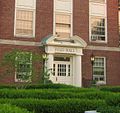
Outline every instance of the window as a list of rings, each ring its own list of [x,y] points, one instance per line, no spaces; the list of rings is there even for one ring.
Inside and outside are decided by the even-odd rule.
[[[72,11],[72,0],[55,0],[55,11],[59,12],[63,11],[61,12],[71,13]]]
[[[94,62],[93,69],[93,80],[100,81],[106,81],[105,74],[105,58],[96,57]]]
[[[63,77],[61,76],[66,76],[70,77],[71,75],[71,66],[70,57],[64,57],[66,56],[62,57],[56,56],[54,58],[53,71],[53,76],[57,76],[61,77],[59,76]]]
[[[32,53],[26,52],[18,52],[16,56],[16,77],[15,78],[16,82],[23,82],[30,81],[31,80],[32,70]]]
[[[66,64],[58,64],[58,76],[66,76]]]
[[[15,36],[19,36],[30,37],[34,37],[35,33],[35,7],[34,5],[35,0],[34,1],[33,4],[32,2],[28,3],[27,2],[29,1],[25,0],[23,1],[17,0],[16,4],[16,8],[15,23]],[[32,1],[34,0],[30,0],[31,1]],[[24,1],[24,5],[23,3]]]
[[[66,38],[70,37],[71,27],[71,20],[70,15],[56,14],[56,36],[58,37],[65,38],[68,37]]]
[[[16,13],[16,34],[23,35],[27,35],[32,36],[33,34],[33,11],[29,11],[21,10],[18,9]]]
[[[89,28],[90,26],[90,32],[89,30],[90,34],[90,41],[95,42],[107,42],[107,13],[106,15],[107,11],[106,4],[106,0],[90,0],[90,6],[89,4],[90,10],[90,20],[89,24],[90,22]]]
[[[99,18],[96,17],[92,17],[91,20],[91,40],[94,41],[100,41],[98,40],[103,41],[105,41],[105,20],[106,19],[102,18],[97,17]]]
[[[70,37],[72,34],[72,23],[71,25],[72,19],[72,0],[55,0],[55,4],[54,15],[55,20],[54,22],[54,26],[55,30],[54,28],[54,33],[57,38],[70,38]]]

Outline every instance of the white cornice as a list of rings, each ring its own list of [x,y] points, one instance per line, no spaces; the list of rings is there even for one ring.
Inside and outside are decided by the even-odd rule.
[[[99,46],[88,46],[85,48],[84,49],[92,50],[105,51],[111,51],[112,52],[113,51],[120,52],[120,47],[111,47]]]
[[[11,40],[8,40],[0,39],[0,44],[13,45],[27,46],[41,46],[43,45],[39,42],[35,42],[25,41]],[[112,52],[113,51],[120,52],[120,47],[112,47],[98,46],[88,46],[83,49],[92,50],[105,51],[111,51]],[[58,46],[60,46],[59,44]],[[61,44],[61,46],[62,46],[62,45]]]
[[[3,44],[14,45],[27,46],[41,46],[40,42],[36,42],[24,41],[12,40],[8,40],[0,39],[0,44]]]

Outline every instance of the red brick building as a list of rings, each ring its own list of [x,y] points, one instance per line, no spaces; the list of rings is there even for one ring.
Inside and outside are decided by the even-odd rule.
[[[30,67],[32,65],[32,61],[30,60],[23,64],[22,61],[22,54],[28,54],[27,51],[29,52],[29,59],[31,59],[33,53],[36,52],[39,54],[42,54],[44,50],[48,58],[45,62],[46,67],[51,70],[50,80],[51,79],[53,83],[62,83],[69,84],[77,86],[85,86],[89,84],[93,80],[97,81],[97,82],[109,85],[120,85],[120,72],[119,74],[120,66],[120,58],[119,35],[118,0],[0,0],[0,58],[2,59],[5,53],[10,51],[14,49],[18,49],[25,50],[25,53],[20,53],[16,56],[20,63],[16,68],[19,68],[10,76],[4,76],[1,80],[0,78],[0,83],[15,83],[20,82],[21,76],[26,73],[25,69]],[[2,73],[4,69],[0,68],[0,73]],[[35,81],[41,76],[38,74]],[[40,66],[36,68],[40,71]],[[29,75],[33,74],[29,71]],[[39,64],[42,65],[42,63]]]

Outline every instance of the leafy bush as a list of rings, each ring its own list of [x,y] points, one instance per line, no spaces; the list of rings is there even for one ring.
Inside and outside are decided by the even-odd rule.
[[[84,111],[89,110],[96,110],[100,112],[101,113],[119,113],[118,109],[116,109],[116,107],[111,107],[110,111],[109,109],[102,109],[105,108],[109,108],[105,102],[106,101],[100,100],[91,100],[93,101],[89,100],[85,99],[86,100],[74,99],[69,99],[53,100],[47,100],[31,99],[14,99],[16,100],[12,99],[0,99],[0,103],[9,103],[13,105],[19,106],[20,107],[25,108],[31,111],[35,111],[35,113],[84,113]]]
[[[34,89],[30,90],[24,90],[8,89],[1,89],[0,92],[0,98],[15,98],[13,99],[20,98],[31,98],[46,99],[59,99],[70,98],[89,99],[104,99],[109,95],[110,95],[112,94],[107,92],[103,93],[105,92],[95,91],[91,92],[91,91],[86,93],[86,90],[84,93],[84,90],[80,91],[78,89],[79,93],[75,93],[77,92],[76,90],[72,90],[71,92],[67,90],[68,91],[64,90],[58,90],[48,89],[34,90],[36,89],[32,90]]]
[[[6,104],[2,104],[4,105],[0,104],[0,113],[32,113],[34,112],[30,112],[25,109],[22,108],[22,109],[15,106],[10,105]]]

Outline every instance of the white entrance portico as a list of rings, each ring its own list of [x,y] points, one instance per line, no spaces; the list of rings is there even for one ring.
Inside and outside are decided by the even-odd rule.
[[[48,69],[52,69],[52,72],[50,76],[50,80],[54,83],[60,83],[72,85],[81,87],[82,85],[82,68],[81,57],[83,54],[83,48],[87,46],[86,42],[82,39],[80,37],[76,36],[71,37],[69,40],[60,40],[53,36],[49,36],[45,38],[40,42],[45,46],[45,51],[47,54],[48,60],[46,61],[46,65]]]

